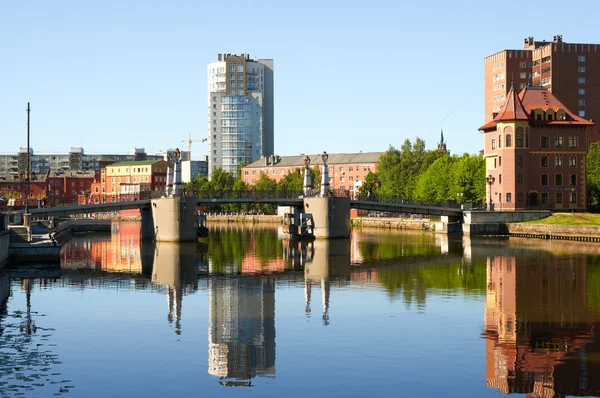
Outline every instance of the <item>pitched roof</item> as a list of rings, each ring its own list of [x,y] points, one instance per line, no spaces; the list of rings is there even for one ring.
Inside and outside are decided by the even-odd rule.
[[[245,168],[281,167],[304,167],[304,160],[307,155],[311,160],[310,164],[311,166],[324,164],[320,154],[303,155],[276,157],[276,161],[275,165],[265,165],[265,158],[260,159],[244,167]],[[362,152],[359,153],[328,154],[328,159],[327,163],[330,165],[335,164],[362,164],[377,163],[384,152]]]
[[[514,89],[514,85],[511,83],[511,87],[504,103],[502,107],[494,119],[494,121],[521,120],[529,120],[529,113],[525,109],[521,100]]]
[[[137,166],[152,165],[159,162],[164,162],[164,160],[146,160],[142,161],[124,161],[111,164],[106,167],[113,167],[120,166],[118,167],[125,166]]]
[[[556,111],[562,108],[568,116],[566,120],[560,120],[546,121],[549,125],[569,124],[594,125],[594,123],[576,115],[572,112],[560,101],[551,93],[543,87],[526,87],[519,93],[519,97],[526,108],[527,108],[530,114],[533,109],[541,109],[545,111],[549,109]]]
[[[543,87],[538,86],[534,87],[529,86],[524,88],[517,96],[512,86],[500,111],[493,120],[480,127],[479,130],[488,130],[496,127],[497,123],[501,121],[516,120],[529,120],[530,124],[535,125],[572,125],[593,126],[594,123],[576,115],[573,113],[549,91]],[[567,117],[563,120],[546,120],[534,120],[530,115],[535,109],[550,110],[557,111],[561,109],[565,111]]]

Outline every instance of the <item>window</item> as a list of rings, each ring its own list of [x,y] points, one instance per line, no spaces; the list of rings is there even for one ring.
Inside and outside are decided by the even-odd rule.
[[[585,95],[585,89],[581,88],[579,89],[578,90],[578,94],[581,95]]]
[[[561,136],[556,136],[555,139],[555,148],[563,148],[563,137]]]
[[[244,66],[242,64],[238,64],[240,65],[237,65],[237,71],[240,72],[244,72]]]
[[[353,181],[353,176],[349,176],[349,181]]]
[[[577,148],[578,144],[577,136],[570,136],[569,139],[569,147],[572,148]]]
[[[549,148],[549,137],[547,136],[541,136],[540,139],[540,147],[543,148]]]
[[[511,202],[511,193],[506,193],[506,202]]]
[[[585,62],[585,56],[578,56],[578,62]]]
[[[578,84],[585,84],[585,77],[579,77],[578,80]]]
[[[521,166],[522,164],[522,155],[517,155],[517,160],[516,158],[517,164],[517,165]]]
[[[495,139],[492,139],[491,146],[492,144],[492,149],[496,149],[496,143]]]
[[[344,177],[340,177],[340,182],[344,182],[345,180],[345,178]]]
[[[520,68],[525,68],[527,67],[527,63],[525,62],[520,62]]]
[[[577,160],[576,156],[569,156],[569,167],[576,167],[577,165]]]
[[[235,72],[235,65],[231,64],[228,67],[228,71],[231,72]]]
[[[576,185],[576,174],[570,174],[569,177],[569,185],[574,186]]]
[[[344,168],[345,167],[340,167],[340,170],[339,171],[343,173],[345,171]]]
[[[563,162],[562,161],[562,156],[555,156],[555,167],[562,167]]]
[[[499,174],[499,184],[502,184],[502,174]]]
[[[541,156],[541,167],[548,167],[548,156]]]
[[[548,202],[548,196],[549,196],[547,192],[543,192],[541,195],[541,199],[542,203],[547,204]]]
[[[578,69],[578,73],[585,73],[585,66],[579,66]]]
[[[217,130],[217,128],[215,127],[213,127],[213,132],[216,132]]]
[[[522,184],[523,182],[523,174],[517,174],[517,182],[518,184]]]
[[[217,108],[216,104],[213,104],[213,108],[216,109]]]
[[[555,185],[558,186],[562,186],[563,183],[562,174],[556,174],[555,177]]]
[[[505,140],[506,138],[506,145],[504,146],[508,147],[511,147],[512,145],[512,141],[511,134],[507,134]]]
[[[353,172],[353,167],[349,167],[349,172]]]
[[[579,99],[578,101],[578,105],[581,106],[585,106],[585,99]]]
[[[522,193],[517,193],[517,202],[522,202]]]
[[[563,203],[563,196],[562,192],[556,192],[555,195],[555,203],[559,204]]]
[[[541,185],[546,186],[548,185],[548,175],[546,174],[542,174],[541,177]]]
[[[499,166],[503,165],[502,164],[502,158],[500,155],[498,159]]]
[[[497,166],[497,160],[498,159],[494,158],[494,168],[498,167]]]
[[[246,176],[250,174],[249,173],[246,169],[244,172],[245,177]]]
[[[525,72],[521,72],[520,74],[520,78],[522,79],[526,79],[527,77],[527,73]]]
[[[585,110],[579,110],[578,113],[579,117],[585,117]]]
[[[502,140],[501,135],[498,135],[498,148],[501,148],[502,147],[501,143],[502,145]]]
[[[571,203],[575,204],[576,202],[576,192],[571,192],[570,195],[570,203]]]
[[[517,133],[516,140],[516,146],[518,147],[522,147],[523,145],[523,135],[519,133]]]

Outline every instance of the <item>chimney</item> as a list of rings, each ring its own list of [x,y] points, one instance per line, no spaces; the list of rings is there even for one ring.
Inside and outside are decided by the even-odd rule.
[[[264,159],[265,161],[264,165],[267,166],[270,164],[270,159],[267,155]]]
[[[222,55],[220,52],[218,55],[218,61],[222,61]]]

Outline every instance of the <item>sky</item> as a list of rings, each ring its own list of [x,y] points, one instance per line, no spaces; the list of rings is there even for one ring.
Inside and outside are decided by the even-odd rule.
[[[67,153],[71,147],[84,147],[86,153],[127,153],[134,147],[144,147],[147,153],[178,146],[186,149],[189,134],[197,141],[207,136],[206,65],[217,60],[217,53],[246,53],[255,58],[274,58],[275,100],[275,153],[282,156],[304,153],[378,151],[401,146],[405,139],[424,138],[428,148],[435,148],[442,130],[451,153],[474,153],[483,148],[483,139],[477,128],[484,123],[483,80],[483,58],[504,49],[522,49],[525,36],[549,41],[559,33],[567,43],[600,43],[600,30],[589,28],[600,11],[598,0],[583,0],[577,3],[576,18],[565,14],[565,2],[553,0],[523,2],[512,0],[496,3],[480,0],[435,0],[415,2],[372,0],[367,1],[305,0],[300,2],[260,0],[205,1],[195,0],[0,0],[0,153],[15,153],[26,144],[26,106],[31,103],[31,146],[36,153]],[[193,160],[207,154],[207,144],[198,142],[191,147]]]

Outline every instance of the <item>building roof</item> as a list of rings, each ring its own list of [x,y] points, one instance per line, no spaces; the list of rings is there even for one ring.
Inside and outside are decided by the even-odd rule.
[[[138,166],[151,165],[155,164],[159,162],[163,162],[164,160],[160,159],[162,160],[153,160],[133,161],[124,161],[111,164],[106,167],[111,167],[134,166]]]
[[[521,120],[529,120],[529,115],[527,111],[526,111],[520,98],[514,89],[514,85],[512,83],[510,89],[504,104],[494,119],[494,121]]]
[[[275,156],[275,164],[265,164],[266,158],[262,158],[244,167],[245,168],[283,167],[305,167],[304,158],[309,155],[311,166],[324,164],[320,154],[302,155],[290,156],[282,156],[284,157]],[[335,164],[362,164],[377,163],[379,159],[385,152],[361,152],[359,153],[328,154],[328,159],[327,163],[330,165]]]
[[[543,87],[538,86],[534,87],[529,86],[525,88],[517,95],[512,86],[499,113],[495,116],[493,120],[480,127],[479,130],[486,130],[495,128],[498,122],[513,120],[528,120],[531,125],[570,125],[593,126],[595,123],[578,116],[573,113],[551,93]],[[560,109],[565,110],[566,118],[562,120],[546,120],[536,120],[531,117],[531,112],[537,109],[558,111]]]
[[[519,93],[519,97],[527,109],[530,114],[533,109],[541,109],[545,111],[549,109],[556,111],[559,109],[563,109],[568,116],[566,120],[558,120],[548,121],[551,125],[564,124],[579,124],[592,126],[594,123],[581,117],[571,112],[568,108],[546,89],[542,87],[526,87]]]

